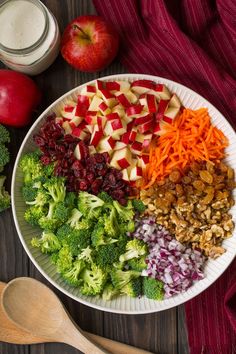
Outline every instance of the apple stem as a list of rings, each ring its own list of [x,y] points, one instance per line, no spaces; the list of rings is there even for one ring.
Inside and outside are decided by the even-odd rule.
[[[81,31],[82,35],[83,33],[84,39],[86,39],[90,40],[90,37],[85,33],[81,27],[75,24],[73,24],[73,28],[74,30],[78,30]]]

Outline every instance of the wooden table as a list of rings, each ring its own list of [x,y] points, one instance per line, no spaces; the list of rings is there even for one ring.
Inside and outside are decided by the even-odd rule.
[[[62,294],[54,288],[54,290],[59,296],[76,322],[84,329],[103,336],[161,354],[189,354],[185,322],[184,307],[180,306],[167,311],[145,315],[122,315],[107,313],[90,308],[79,303]],[[125,73],[126,69],[117,61],[102,72],[93,74],[78,72],[72,68],[59,56],[54,64],[47,71],[34,78],[43,93],[43,102],[36,113],[35,118],[50,104],[56,99],[69,90],[81,84],[96,78],[112,74]],[[16,277],[23,276],[33,277],[49,285],[49,284],[31,263],[20,242],[14,224],[11,209],[0,214],[0,280],[6,282]],[[45,5],[51,10],[57,19],[61,32],[72,19],[83,14],[94,14],[95,11],[91,0],[44,0]],[[61,344],[53,344],[22,346],[0,343],[0,354],[67,354],[77,353],[77,349]],[[22,129],[11,129],[11,142],[9,148],[11,152],[11,163],[6,167],[7,187],[10,191],[11,176],[16,156],[22,141],[29,127]]]

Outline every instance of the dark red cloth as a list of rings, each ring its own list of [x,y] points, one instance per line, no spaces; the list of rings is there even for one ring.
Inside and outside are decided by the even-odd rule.
[[[119,33],[121,38],[120,59],[129,72],[151,74],[171,79],[186,85],[202,95],[217,107],[236,129],[236,0],[116,0],[93,0],[98,13],[105,19],[113,24]],[[232,319],[236,314],[231,311],[236,311],[236,297],[232,295],[236,292],[236,284],[233,288],[229,281],[234,275],[236,283],[236,262],[235,260],[228,270],[206,291],[185,305],[191,354],[229,354],[236,353],[236,335],[231,324],[235,324]],[[229,294],[226,290],[231,286]],[[224,299],[226,294],[224,309]]]

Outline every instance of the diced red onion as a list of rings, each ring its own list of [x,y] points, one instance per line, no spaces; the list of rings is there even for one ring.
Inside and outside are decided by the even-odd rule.
[[[200,251],[189,248],[179,242],[163,227],[155,223],[155,218],[151,216],[150,217],[136,218],[135,222],[136,228],[134,233],[128,235],[140,239],[147,243],[149,247],[149,254],[146,261],[147,265],[147,269],[141,273],[144,276],[150,276],[164,282],[165,298],[171,297],[173,295],[185,291],[196,281],[204,278],[203,267],[205,262],[205,258]]]

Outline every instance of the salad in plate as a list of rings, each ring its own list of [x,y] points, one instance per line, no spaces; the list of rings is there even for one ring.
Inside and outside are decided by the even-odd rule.
[[[29,224],[42,229],[40,234],[31,240],[32,245],[50,256],[62,278],[69,284],[78,288],[83,295],[92,296],[98,295],[107,301],[124,294],[133,297],[145,296],[150,299],[161,300],[185,291],[195,282],[204,278],[204,267],[208,257],[215,259],[225,252],[221,242],[232,235],[234,225],[229,211],[234,203],[232,192],[235,186],[233,169],[224,163],[225,149],[228,145],[228,140],[218,128],[212,125],[207,109],[201,108],[195,111],[184,107],[175,93],[171,93],[166,86],[149,80],[123,81],[98,81],[93,85],[87,85],[78,93],[76,101],[68,101],[57,115],[53,114],[47,118],[34,138],[35,151],[24,154],[19,164],[25,178],[22,193],[27,207],[24,217]]]

